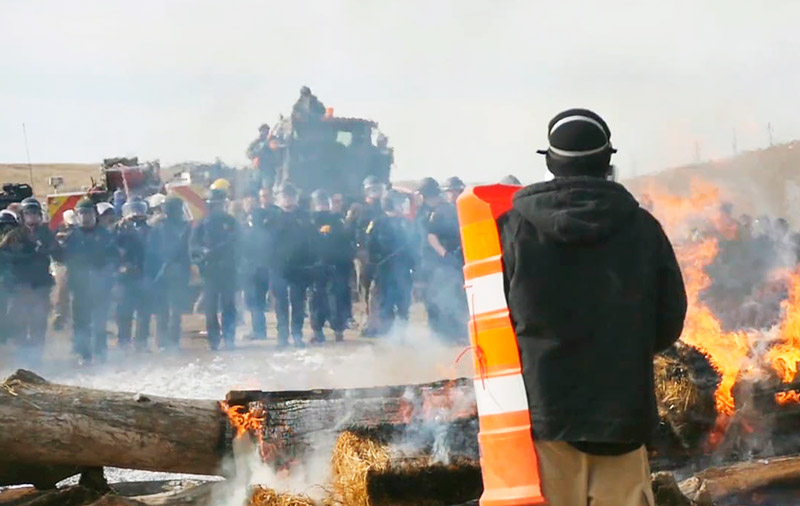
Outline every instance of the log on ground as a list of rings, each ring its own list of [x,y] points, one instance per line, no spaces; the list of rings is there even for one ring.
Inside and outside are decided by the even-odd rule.
[[[680,483],[680,489],[689,498],[696,501],[717,501],[728,496],[745,493],[771,484],[793,480],[800,481],[800,456],[765,459],[735,464],[730,466],[707,469]]]
[[[227,422],[216,401],[174,399],[136,394],[95,390],[49,383],[35,374],[19,370],[0,385],[0,469],[9,469],[22,465],[32,468],[54,466],[97,467],[107,466],[168,472],[214,475],[219,473],[220,463],[226,440]],[[0,476],[0,483],[9,483],[15,480],[11,475]]]

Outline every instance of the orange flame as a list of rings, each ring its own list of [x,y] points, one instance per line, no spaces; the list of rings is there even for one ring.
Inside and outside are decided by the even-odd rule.
[[[789,298],[782,303],[784,316],[780,325],[780,336],[782,341],[771,348],[767,353],[766,358],[784,383],[791,383],[796,379],[798,371],[798,362],[800,362],[800,271],[789,275]],[[776,394],[776,400],[781,404],[792,402],[792,399],[798,399],[794,402],[800,401],[796,393],[792,392],[796,396],[785,395],[779,400]]]
[[[794,404],[800,403],[800,393],[796,391],[787,391],[785,392],[777,392],[775,395],[775,400],[777,404],[783,406],[783,405]]]
[[[247,406],[237,405],[231,406],[225,401],[221,401],[220,406],[223,412],[227,415],[232,427],[236,429],[237,433],[236,438],[239,439],[249,432],[254,433],[259,439],[263,438],[263,434],[265,426],[266,414],[263,409],[250,410]]]

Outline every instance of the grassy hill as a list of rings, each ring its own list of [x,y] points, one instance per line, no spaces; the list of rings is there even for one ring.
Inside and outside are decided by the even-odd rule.
[[[674,194],[688,195],[691,178],[697,178],[712,183],[721,189],[722,197],[735,204],[735,212],[786,218],[796,226],[800,226],[800,140],[789,143],[743,153],[735,157],[669,169],[654,174],[623,181],[626,186],[637,194],[647,192],[649,188],[657,187]]]

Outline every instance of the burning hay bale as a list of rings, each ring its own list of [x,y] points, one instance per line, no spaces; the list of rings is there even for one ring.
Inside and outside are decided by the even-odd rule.
[[[285,493],[280,493],[266,487],[258,486],[253,488],[248,506],[314,506],[317,504],[305,495],[297,495]]]
[[[345,431],[339,437],[335,445],[332,460],[333,486],[334,498],[331,503],[349,506],[379,506],[402,505],[446,506],[476,499],[482,491],[482,485],[480,469],[476,462],[463,459],[446,464],[431,462],[431,458],[421,457],[407,458],[395,456],[387,440],[367,432]]]
[[[684,449],[696,447],[704,440],[713,427],[717,415],[714,395],[719,379],[718,373],[714,370],[705,356],[693,347],[680,343],[655,358],[655,382],[659,416],[669,427]]]

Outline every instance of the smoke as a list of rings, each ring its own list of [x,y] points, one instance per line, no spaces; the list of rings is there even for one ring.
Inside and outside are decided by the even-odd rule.
[[[799,64],[794,24],[800,9],[792,0],[774,1],[767,10],[755,3],[701,2],[635,3],[611,0],[598,4],[554,2],[413,1],[372,5],[354,0],[331,2],[237,2],[236,6],[209,1],[142,4],[138,2],[46,2],[44,11],[26,1],[12,0],[3,4],[0,20],[0,45],[17,49],[2,56],[3,72],[16,78],[0,81],[0,160],[24,160],[19,128],[26,121],[33,161],[95,161],[111,154],[136,154],[169,162],[220,157],[229,162],[244,162],[244,148],[260,124],[288,112],[300,86],[307,83],[325,103],[344,116],[365,116],[379,121],[397,151],[397,178],[444,177],[457,173],[467,180],[495,180],[510,172],[536,177],[544,172],[534,150],[545,142],[545,124],[558,110],[573,106],[589,106],[607,117],[613,131],[623,177],[694,160],[696,141],[703,159],[728,155],[734,128],[739,150],[767,144],[766,124],[771,121],[776,140],[800,137],[800,121],[789,107],[798,84],[796,75],[785,72]],[[125,19],[127,28],[148,31],[147,39],[119,37],[112,19]]]

